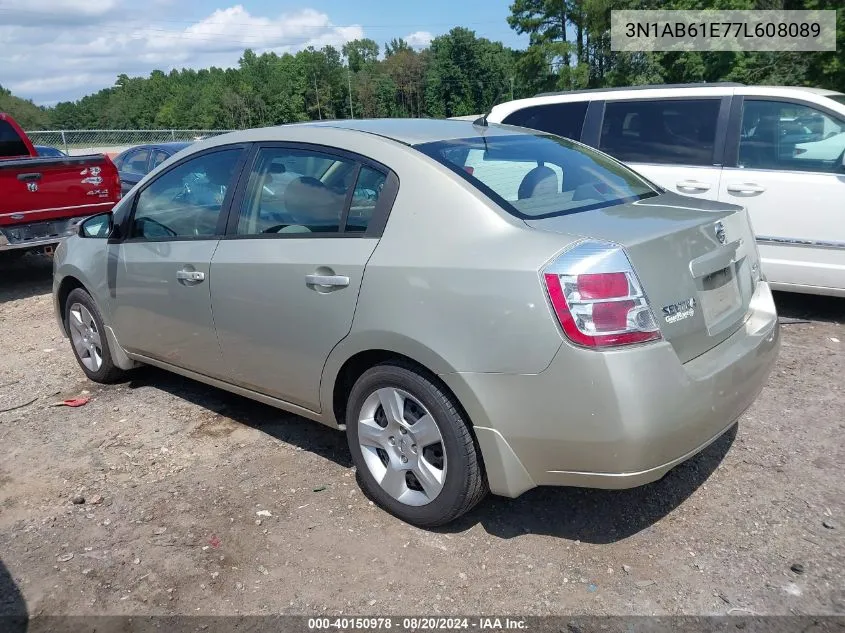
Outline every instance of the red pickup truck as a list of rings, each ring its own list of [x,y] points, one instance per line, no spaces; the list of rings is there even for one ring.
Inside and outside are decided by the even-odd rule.
[[[65,236],[74,232],[78,223],[86,217],[111,209],[121,196],[121,185],[116,167],[107,156],[100,154],[80,156],[39,157],[29,138],[9,114],[0,113],[0,256],[23,253],[29,250],[41,250],[50,253],[55,245]]]

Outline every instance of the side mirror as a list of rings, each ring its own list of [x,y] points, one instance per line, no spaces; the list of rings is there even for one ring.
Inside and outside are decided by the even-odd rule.
[[[78,236],[84,238],[100,238],[105,239],[111,234],[113,227],[113,220],[111,212],[106,212],[89,217],[79,224],[78,231]]]

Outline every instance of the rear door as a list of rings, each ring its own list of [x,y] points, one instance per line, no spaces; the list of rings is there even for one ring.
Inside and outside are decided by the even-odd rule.
[[[212,317],[210,291],[210,262],[225,227],[226,215],[246,153],[244,146],[227,146],[192,155],[151,180],[135,197],[133,210],[120,229],[125,238],[117,247],[117,259],[110,267],[109,281],[114,297],[113,321],[120,344],[129,351],[206,375],[219,377],[225,375]]]
[[[764,272],[768,279],[786,289],[796,286],[845,291],[845,149],[845,116],[810,103],[783,98],[749,97],[737,109],[734,133],[720,191],[720,200],[746,206],[756,233]]]
[[[319,388],[323,366],[332,348],[350,331],[365,267],[377,244],[399,183],[387,168],[347,153],[304,145],[266,144],[255,150],[248,176],[244,176],[237,203],[232,208],[226,235],[215,252],[211,266],[211,298],[216,328],[225,363],[236,384],[319,412]]]
[[[674,98],[625,100],[609,100],[605,102],[603,119],[597,143],[599,149],[615,157],[668,191],[713,200],[718,198],[724,142],[724,136],[730,109],[730,97]]]

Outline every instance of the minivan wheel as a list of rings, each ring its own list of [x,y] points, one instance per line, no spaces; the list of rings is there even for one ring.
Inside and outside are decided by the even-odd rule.
[[[125,372],[114,365],[101,315],[92,297],[84,289],[76,288],[70,292],[65,305],[65,320],[75,356],[80,366],[88,378],[99,383],[110,383],[118,381],[125,376]]]
[[[451,396],[426,376],[410,367],[388,362],[367,370],[354,384],[347,403],[346,419],[347,437],[360,484],[367,495],[392,514],[412,524],[429,527],[445,524],[465,513],[482,500],[488,490],[480,457],[467,422]]]

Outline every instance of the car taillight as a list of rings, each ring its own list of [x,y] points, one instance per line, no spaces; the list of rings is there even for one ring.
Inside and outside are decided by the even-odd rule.
[[[574,343],[588,347],[601,348],[658,340],[663,338],[638,279],[624,251],[614,244],[587,240],[566,251],[545,267],[542,273],[550,301],[565,335]]]

